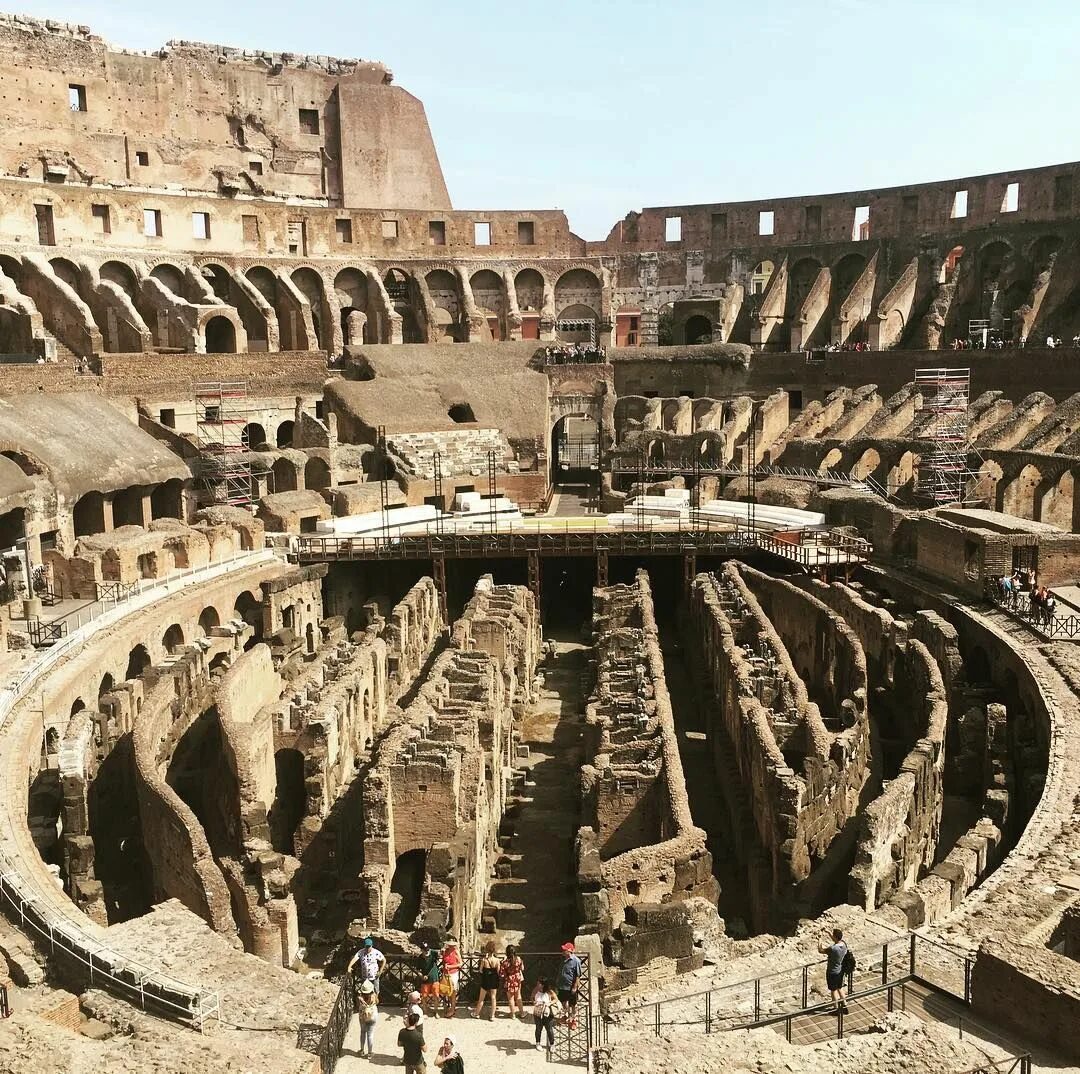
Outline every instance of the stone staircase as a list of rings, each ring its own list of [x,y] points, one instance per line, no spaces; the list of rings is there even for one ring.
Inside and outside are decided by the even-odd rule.
[[[469,429],[438,432],[400,433],[388,438],[388,449],[400,460],[403,467],[410,475],[429,480],[435,477],[434,455],[439,452],[441,469],[443,476],[463,475],[480,476],[487,474],[488,452],[494,452],[499,470],[508,473],[519,473],[518,463],[504,434],[498,429]]]

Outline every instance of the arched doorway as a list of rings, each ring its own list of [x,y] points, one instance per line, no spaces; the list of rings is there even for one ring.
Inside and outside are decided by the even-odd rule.
[[[276,432],[276,444],[278,448],[287,448],[292,446],[294,427],[294,421],[287,420],[280,423]]]
[[[275,754],[275,797],[268,816],[273,849],[278,852],[291,855],[295,853],[294,834],[304,815],[306,802],[306,792],[303,754],[298,750],[290,748],[281,748]]]
[[[242,428],[241,439],[242,444],[245,448],[257,450],[266,447],[266,434],[262,425],[258,423],[249,423]]]
[[[598,473],[599,451],[599,431],[595,420],[584,415],[566,415],[557,421],[552,431],[551,444],[551,484],[567,485],[591,484]]]
[[[329,488],[331,484],[331,474],[329,466],[326,461],[319,457],[315,456],[309,458],[305,466],[305,488],[315,490]]]
[[[209,635],[212,630],[220,625],[220,620],[216,609],[212,606],[207,606],[200,615],[198,622],[200,633],[204,636]]]
[[[703,315],[697,314],[688,318],[685,324],[685,341],[687,345],[698,345],[712,342],[712,325],[709,319]]]
[[[426,874],[426,851],[422,849],[413,849],[397,857],[394,874],[391,880],[392,914],[389,926],[409,933],[415,928],[419,914]]]
[[[236,337],[235,326],[228,318],[221,316],[211,317],[206,326],[206,350],[208,354],[236,353]]]
[[[162,647],[166,653],[171,654],[176,652],[184,646],[185,642],[184,633],[180,625],[174,623],[167,629],[162,638]]]
[[[125,676],[126,680],[137,679],[150,666],[151,662],[148,650],[144,645],[138,644],[130,651]]]

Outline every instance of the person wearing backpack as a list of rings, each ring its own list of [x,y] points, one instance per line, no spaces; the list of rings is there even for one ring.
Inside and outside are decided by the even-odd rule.
[[[357,1006],[361,1032],[360,1055],[364,1056],[366,1047],[368,1057],[373,1056],[374,1029],[378,1019],[378,996],[375,992],[373,983],[369,980],[365,980],[360,987]]]
[[[435,1057],[434,1064],[446,1074],[464,1074],[464,1064],[453,1037],[447,1036]]]
[[[554,1026],[562,1011],[562,1005],[554,988],[549,986],[547,980],[540,980],[533,998],[533,1013],[535,1028],[535,1050],[542,1050],[541,1035],[546,1029],[548,1053],[554,1048],[555,1038]]]
[[[839,1013],[847,1013],[844,988],[845,978],[855,971],[855,959],[843,939],[843,931],[837,928],[832,931],[832,943],[821,946],[818,952],[827,956],[826,973],[826,983],[834,1004],[834,1012]]]

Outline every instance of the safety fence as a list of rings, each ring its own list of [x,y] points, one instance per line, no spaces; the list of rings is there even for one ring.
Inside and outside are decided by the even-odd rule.
[[[824,981],[825,959],[821,959],[672,999],[623,1006],[603,1011],[600,1023],[600,1043],[609,1043],[611,1027],[617,1025],[620,1035],[649,1033],[659,1036],[668,1029],[698,1027],[708,1033],[770,1025],[829,1008],[810,1001],[815,987]],[[944,946],[914,932],[888,940],[869,952],[856,952],[860,965],[847,984],[852,999],[894,988],[909,981],[919,981],[964,1003],[970,1003],[970,987],[973,957]]]
[[[996,606],[1018,621],[1022,622],[1037,634],[1048,640],[1080,640],[1080,614],[1073,612],[1059,614],[1057,608],[1057,598],[1051,606],[1032,600],[1030,591],[1004,590],[996,579],[984,579],[984,596]]]

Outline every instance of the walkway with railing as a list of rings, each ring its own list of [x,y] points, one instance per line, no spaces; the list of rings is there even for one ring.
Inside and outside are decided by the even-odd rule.
[[[1031,602],[1031,592],[1011,590],[1005,595],[996,579],[984,579],[984,596],[998,608],[1045,640],[1080,640],[1080,614],[1067,605],[1070,610],[1063,614],[1057,610],[1063,606],[1055,599],[1055,608],[1051,612],[1044,606]]]

